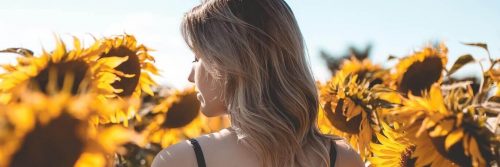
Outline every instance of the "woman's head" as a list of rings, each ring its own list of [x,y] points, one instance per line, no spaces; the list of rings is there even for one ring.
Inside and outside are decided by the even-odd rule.
[[[313,150],[327,165],[326,148],[320,147],[322,139],[318,138],[318,133],[315,122],[318,110],[318,99],[314,81],[305,54],[305,47],[302,36],[294,16],[286,2],[282,0],[209,0],[195,7],[185,15],[181,29],[187,43],[195,54],[197,60],[194,64],[190,79],[196,83],[200,92],[199,98],[202,103],[202,112],[209,116],[215,116],[226,112],[231,116],[231,121],[242,141],[252,147],[260,155],[264,165],[281,166],[308,165],[306,154],[303,150],[304,145],[318,147]]]

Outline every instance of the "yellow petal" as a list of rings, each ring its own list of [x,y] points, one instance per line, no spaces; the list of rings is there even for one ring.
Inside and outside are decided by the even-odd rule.
[[[106,159],[103,154],[92,152],[84,152],[79,158],[76,163],[75,166],[76,167],[91,167],[102,166],[106,166]]]
[[[56,36],[56,42],[57,40],[56,48],[53,53],[51,57],[53,62],[60,62],[65,54],[66,52],[66,48],[64,42]]]
[[[147,62],[143,64],[143,69],[152,73],[153,74],[157,75],[159,74],[158,69],[151,63]]]
[[[115,68],[124,62],[128,60],[128,56],[124,57],[104,57],[98,60],[98,63],[106,66],[111,68]]]
[[[445,140],[445,147],[446,151],[448,151],[450,147],[462,139],[463,135],[463,129],[461,128],[456,130],[455,130],[448,135]]]
[[[108,128],[103,131],[99,133],[99,144],[109,153],[113,153],[116,148],[121,145],[127,142],[136,140],[134,134],[130,131],[125,128],[118,126],[113,126],[115,127]]]

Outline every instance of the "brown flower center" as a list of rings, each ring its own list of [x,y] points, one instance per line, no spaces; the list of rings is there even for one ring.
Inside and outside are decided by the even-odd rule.
[[[182,127],[188,124],[195,119],[198,114],[199,114],[200,104],[197,100],[196,95],[195,93],[191,93],[187,95],[186,95],[181,98],[180,102],[174,104],[169,108],[167,113],[165,122],[163,123],[162,127],[167,128],[177,128]]]
[[[362,119],[362,115],[360,114],[356,116],[355,116],[348,121],[347,122],[347,117],[343,115],[342,108],[343,108],[344,100],[339,100],[336,107],[335,106],[335,111],[331,111],[331,107],[332,108],[330,103],[327,103],[325,106],[326,115],[331,124],[336,128],[344,132],[346,132],[352,134],[356,134],[360,132],[360,127],[359,129]],[[346,109],[349,110],[349,108]]]
[[[432,84],[440,79],[443,68],[442,62],[441,58],[434,56],[425,58],[422,62],[414,62],[407,70],[404,74],[398,89],[403,93],[408,93],[409,90],[413,95],[421,95],[422,91],[427,90],[431,87]]]
[[[410,146],[408,146],[401,154],[401,158],[400,165],[403,167],[411,167],[415,166],[416,160],[416,158],[413,158],[411,157],[416,148],[416,146],[412,145]]]
[[[101,57],[124,57],[128,56],[128,59],[117,67],[115,69],[122,72],[126,74],[134,74],[134,76],[129,78],[125,77],[120,77],[120,80],[113,83],[112,86],[115,88],[119,89],[123,89],[123,92],[119,93],[118,94],[118,95],[123,97],[132,95],[139,82],[139,81],[141,70],[139,59],[135,52],[131,50],[124,46],[119,46],[121,47],[110,49],[108,53],[101,55]]]
[[[73,166],[78,159],[84,148],[84,141],[78,136],[80,121],[72,117],[69,114],[63,113],[60,117],[56,118],[46,125],[37,124],[34,130],[27,135],[18,151],[14,155],[10,164],[12,167],[29,166],[51,167],[56,166]]]
[[[46,68],[45,68],[36,76],[32,79],[32,83],[39,88],[42,92],[47,93],[53,93],[49,91],[50,87],[54,87],[56,90],[54,91],[61,91],[64,85],[67,76],[71,74],[73,75],[73,83],[71,87],[71,93],[74,94],[78,93],[82,82],[85,78],[86,75],[89,68],[85,62],[81,60],[76,60],[72,61],[62,62],[57,63],[49,62]],[[56,76],[56,85],[49,85],[51,77],[51,71],[55,72]]]

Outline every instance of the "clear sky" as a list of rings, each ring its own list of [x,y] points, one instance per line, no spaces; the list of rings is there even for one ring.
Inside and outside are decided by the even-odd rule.
[[[404,56],[432,41],[444,41],[449,47],[450,64],[460,55],[469,53],[482,58],[486,57],[486,53],[480,49],[464,46],[460,42],[487,42],[493,57],[500,57],[500,0],[426,0],[412,1],[390,0],[365,1],[357,0],[344,1],[336,0],[287,0],[296,16],[307,44],[312,67],[318,80],[324,80],[330,75],[319,55],[319,50],[323,49],[337,55],[346,52],[349,45],[364,46],[371,42],[374,46],[371,58],[376,62],[386,65],[385,60],[389,54]],[[84,39],[89,45],[92,41],[89,35],[106,36],[120,34],[125,32],[136,36],[139,42],[157,50],[151,54],[157,58],[156,65],[162,70],[162,76],[156,79],[161,83],[181,87],[188,85],[187,78],[193,58],[192,54],[184,43],[180,34],[179,27],[183,13],[200,2],[199,0],[87,0],[83,1],[55,0],[16,0],[0,0],[0,48],[15,47],[24,47],[40,53],[42,47],[50,50],[54,48],[54,33],[59,35],[71,45],[71,34]],[[13,62],[14,55],[0,54],[0,63]]]

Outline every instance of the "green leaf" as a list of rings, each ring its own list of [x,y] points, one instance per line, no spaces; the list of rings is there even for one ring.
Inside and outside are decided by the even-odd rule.
[[[483,48],[484,49],[489,52],[487,44],[483,43],[462,43],[462,44],[470,46],[474,46]]]
[[[465,54],[467,55],[463,55],[458,58],[455,62],[450,70],[448,71],[447,76],[451,75],[452,74],[458,70],[466,64],[470,63],[474,61],[474,58],[469,54]]]

